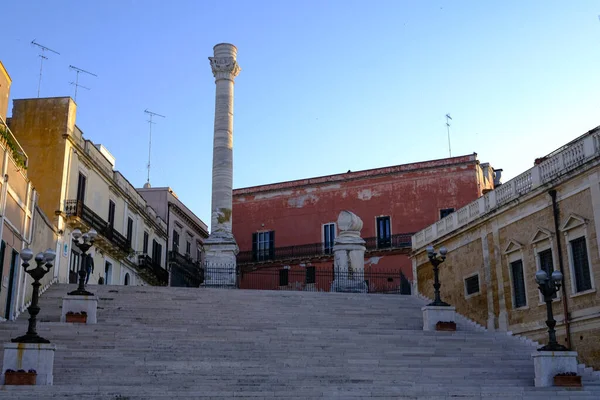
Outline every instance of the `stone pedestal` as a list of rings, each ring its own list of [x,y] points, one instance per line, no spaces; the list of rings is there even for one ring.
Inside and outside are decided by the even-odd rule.
[[[98,296],[68,295],[63,298],[61,318],[61,322],[66,322],[66,314],[70,312],[76,313],[87,312],[87,319],[86,324],[97,324],[97,312]]]
[[[437,322],[455,322],[455,307],[451,306],[428,306],[430,305],[422,307],[423,315],[423,331],[435,331]]]
[[[217,240],[209,238],[204,243],[205,256],[204,271],[204,286],[233,287],[237,287],[236,256],[239,250],[238,246],[233,239],[229,240]]]
[[[27,371],[31,369],[37,371],[36,385],[53,385],[53,374],[54,354],[56,349],[56,345],[52,344],[11,343],[4,343],[4,353],[2,373],[0,377],[0,385],[4,385],[5,379],[4,373],[7,369],[18,370],[23,370]]]
[[[356,215],[349,211],[342,211],[338,217],[337,225],[340,230],[339,236],[335,239],[335,243],[333,247],[334,257],[334,281],[332,282],[330,290],[333,292],[367,293],[368,291],[364,276],[364,264],[365,242],[360,236],[360,232],[363,224],[361,219]]]
[[[534,383],[536,387],[549,387],[554,385],[554,376],[560,373],[571,372],[577,373],[577,351],[537,351],[532,354],[534,362],[534,370],[535,372]]]

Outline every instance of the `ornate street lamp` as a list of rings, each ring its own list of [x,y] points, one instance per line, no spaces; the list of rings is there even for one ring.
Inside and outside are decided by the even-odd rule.
[[[68,293],[68,295],[76,295],[93,296],[94,294],[85,290],[86,265],[87,261],[87,256],[86,252],[93,246],[93,243],[98,233],[92,228],[88,232],[83,234],[79,229],[75,229],[72,233],[72,235],[75,240],[75,244],[82,252],[82,258],[78,272],[79,276],[79,283],[78,288],[74,291]]]
[[[29,262],[33,257],[33,252],[28,248],[21,250],[20,256],[23,261],[22,265],[25,272],[29,274],[34,280],[32,284],[33,290],[31,304],[27,309],[30,315],[28,329],[25,335],[12,339],[11,342],[18,343],[50,343],[50,341],[39,336],[36,330],[37,320],[36,318],[40,310],[38,305],[39,295],[40,281],[47,272],[52,268],[56,254],[51,248],[42,253],[38,253],[35,257],[36,267],[29,269]]]
[[[433,246],[428,246],[426,249],[429,259],[433,266],[434,278],[434,285],[433,285],[435,293],[434,301],[427,305],[432,306],[450,306],[449,304],[442,301],[440,297],[440,293],[439,289],[441,285],[439,282],[439,271],[438,266],[446,259],[447,250],[445,247],[441,247],[439,251],[440,256],[438,257],[436,252],[434,250]]]
[[[544,297],[547,309],[547,316],[546,325],[548,326],[549,340],[548,344],[538,349],[538,351],[569,351],[566,347],[558,343],[556,339],[555,327],[556,323],[555,319],[553,317],[552,304],[553,298],[560,288],[563,277],[562,273],[558,270],[555,270],[549,278],[545,270],[538,270],[535,276],[535,279],[538,284],[538,288]]]

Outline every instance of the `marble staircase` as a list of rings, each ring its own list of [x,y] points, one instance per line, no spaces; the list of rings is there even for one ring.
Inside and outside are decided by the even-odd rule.
[[[0,386],[0,399],[22,400],[29,399],[112,399],[129,400],[150,399],[365,399],[600,399],[600,381],[594,371],[582,369],[584,389],[538,388],[533,387],[533,362],[530,354],[536,350],[532,343],[501,333],[483,332],[464,319],[458,319],[458,332],[422,332],[422,299],[412,296],[364,294],[119,286],[89,286],[99,296],[98,325],[60,324],[61,299],[74,285],[54,285],[42,295],[38,333],[56,345],[53,386]],[[28,314],[24,313],[17,321],[0,323],[0,341],[5,342],[25,332]]]

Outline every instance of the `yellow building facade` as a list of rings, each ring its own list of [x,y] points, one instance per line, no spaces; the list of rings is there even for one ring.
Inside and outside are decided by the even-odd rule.
[[[539,159],[534,167],[461,209],[414,235],[412,256],[416,290],[429,298],[433,298],[433,271],[425,250],[430,244],[437,249],[444,245],[448,250],[447,259],[440,265],[441,298],[456,307],[457,311],[491,330],[509,331],[543,343],[547,343],[546,306],[535,282],[535,273],[541,269],[549,273],[559,269],[564,275],[563,285],[553,304],[558,341],[579,352],[580,361],[596,368],[600,366],[600,254],[600,126],[546,157]]]
[[[70,97],[14,100],[12,116],[9,123],[13,132],[32,160],[28,172],[40,195],[39,206],[45,213],[53,218],[52,223],[58,229],[58,257],[60,266],[57,277],[59,282],[75,282],[82,261],[81,252],[72,239],[73,229],[79,229],[84,233],[93,228],[99,233],[90,252],[94,261],[94,269],[89,278],[89,284],[132,285],[166,285],[168,281],[165,263],[167,236],[166,224],[137,192],[122,174],[115,169],[115,159],[105,147],[85,138],[82,131],[76,125],[76,105]]]

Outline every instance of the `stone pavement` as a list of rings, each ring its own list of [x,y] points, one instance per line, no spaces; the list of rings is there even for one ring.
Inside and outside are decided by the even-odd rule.
[[[600,399],[600,382],[588,371],[584,371],[584,389],[534,388],[532,353],[535,347],[507,334],[476,331],[470,324],[459,321],[457,332],[422,332],[421,299],[412,296],[360,294],[121,286],[89,286],[100,298],[97,325],[60,324],[61,298],[74,285],[54,285],[41,298],[39,334],[57,345],[53,386],[20,387],[0,385],[0,399],[22,400],[29,399],[118,399],[122,400],[197,399],[435,399]],[[28,313],[23,313],[17,322],[0,323],[0,341],[5,342],[25,332]]]

